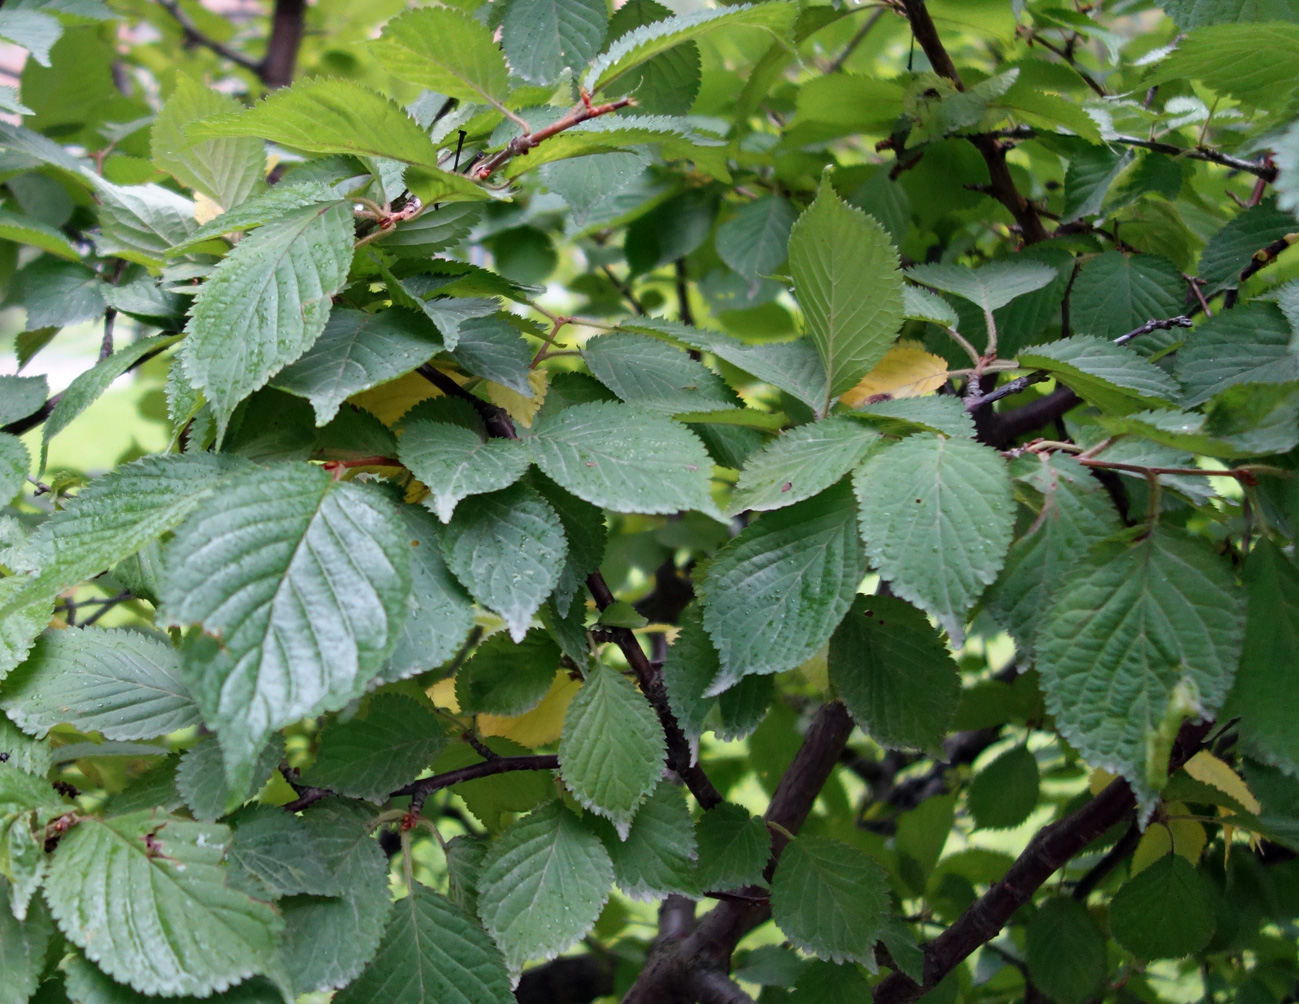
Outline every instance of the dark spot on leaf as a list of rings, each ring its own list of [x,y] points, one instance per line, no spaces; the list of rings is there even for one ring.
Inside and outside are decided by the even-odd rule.
[[[782,493],[790,491],[792,488],[792,482],[785,482],[780,489]]]

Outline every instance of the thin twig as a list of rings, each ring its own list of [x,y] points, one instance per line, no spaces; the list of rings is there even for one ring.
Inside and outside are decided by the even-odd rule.
[[[637,315],[644,316],[647,312],[636,296],[629,283],[619,278],[608,264],[600,266],[602,271],[622,297],[626,299]]]
[[[994,135],[985,133],[966,137],[983,156],[989,172],[989,193],[1006,207],[1018,224],[1025,244],[1034,244],[1047,240],[1049,236],[1036,206],[1019,192],[1010,173],[1006,160],[1006,148]],[[913,36],[924,52],[935,72],[951,81],[959,91],[965,91],[965,86],[955,65],[943,44],[932,19],[923,0],[903,0],[903,5],[912,28]]]
[[[857,31],[841,51],[827,67],[825,73],[829,75],[839,72],[858,47],[879,21],[888,8],[882,7],[872,13],[865,22]]]
[[[176,0],[158,0],[159,5],[176,21],[188,43],[201,46],[242,68],[261,76],[261,68],[260,63],[241,52],[226,45],[203,32],[182,8]]]
[[[502,150],[492,155],[472,169],[469,175],[480,182],[489,178],[506,163],[518,156],[524,155],[548,138],[589,120],[635,104],[633,97],[625,97],[600,105],[593,105],[585,99],[567,114],[548,126],[533,132],[526,132],[510,140]]]
[[[966,399],[966,411],[973,411],[1007,397],[1021,392],[1030,386],[1048,379],[1052,375],[1046,371],[1038,370],[999,386],[988,394]],[[1174,328],[1188,328],[1192,326],[1192,319],[1184,314],[1172,318],[1152,320],[1114,339],[1113,344],[1121,345],[1141,336],[1157,330],[1166,330]]]
[[[525,770],[554,770],[559,768],[558,756],[549,754],[509,757],[500,756],[461,768],[415,781],[392,793],[392,797],[411,796],[411,811],[418,813],[428,795],[444,788],[468,781],[503,773]]]

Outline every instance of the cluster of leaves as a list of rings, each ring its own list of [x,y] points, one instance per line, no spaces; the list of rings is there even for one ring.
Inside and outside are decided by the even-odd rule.
[[[1288,999],[1299,981],[1293,938],[1299,831],[1299,569],[1294,562],[1299,444],[1299,123],[1295,123],[1299,9],[1289,0],[1068,5],[1044,0],[896,0],[853,7],[769,0],[674,14],[655,0],[499,0],[414,8],[321,1],[308,11],[298,81],[281,89],[243,49],[263,25],[226,21],[194,4],[27,0],[0,9],[0,36],[30,53],[18,88],[0,88],[0,276],[21,319],[16,372],[0,382],[0,1001],[134,1002],[154,996],[262,1002],[336,990],[338,1002],[509,1001],[524,970],[596,937],[596,990],[639,1000],[840,1000],[1086,1000]],[[165,425],[166,448],[76,472],[48,466],[68,437],[94,438],[94,407],[126,373],[151,392],[138,421]],[[25,371],[92,326],[101,354],[58,393]],[[662,943],[645,936],[643,902],[667,900]],[[691,941],[695,901],[718,901]]]

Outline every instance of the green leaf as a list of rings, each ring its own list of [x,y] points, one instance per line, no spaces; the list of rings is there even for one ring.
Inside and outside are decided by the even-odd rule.
[[[1110,903],[1110,926],[1113,937],[1124,947],[1143,959],[1178,958],[1197,954],[1208,944],[1216,928],[1214,897],[1204,877],[1179,854],[1167,854],[1134,876],[1123,885]]]
[[[15,575],[0,580],[0,643],[0,680],[23,662],[40,632],[49,625],[53,614],[54,594],[38,590],[27,590],[25,577]]]
[[[185,241],[197,225],[194,219],[194,203],[168,189],[154,184],[126,186],[116,186],[95,174],[90,177],[99,200],[100,232],[95,242],[100,255],[120,257],[156,270],[163,266],[169,248]]]
[[[222,990],[253,975],[272,971],[274,940],[281,924],[271,906],[227,887],[221,862],[229,839],[228,828],[143,812],[104,820],[83,818],[62,838],[50,864],[44,892],[61,931],[108,975],[148,995],[203,995]]]
[[[241,108],[235,99],[203,85],[184,74],[177,74],[175,88],[154,121],[151,134],[151,150],[154,163],[182,183],[203,193],[227,210],[237,206],[261,187],[266,163],[266,152],[261,141],[254,137],[216,139],[190,144],[185,136],[185,126],[198,120],[237,112]]]
[[[441,340],[427,322],[412,312],[400,309],[382,310],[373,314],[349,308],[338,308],[332,312],[318,340],[298,359],[270,380],[273,386],[311,400],[319,427],[334,419],[343,402],[350,396],[396,378],[418,367],[443,348]]]
[[[983,829],[1007,829],[1016,827],[1026,821],[1038,804],[1040,779],[1036,757],[1023,744],[1017,744],[999,755],[979,770],[967,790],[967,803],[976,827]]]
[[[174,772],[174,789],[195,819],[205,822],[214,822],[250,799],[277,770],[283,755],[283,743],[271,741],[261,750],[246,782],[237,786],[227,783],[219,741],[214,738],[201,740],[182,754]]]
[[[565,561],[553,597],[557,609],[563,617],[569,615],[588,575],[597,570],[604,556],[608,537],[604,515],[600,509],[560,488],[542,474],[534,473],[530,479],[533,486],[546,500],[559,516],[568,545]]]
[[[362,690],[395,644],[410,589],[409,550],[391,504],[381,491],[353,483],[336,483],[325,470],[304,464],[283,464],[232,476],[178,530],[168,550],[168,567],[163,594],[164,621],[174,625],[202,624],[206,635],[186,652],[186,677],[208,724],[218,730],[231,782],[240,783],[270,733],[307,715],[342,707]]]
[[[336,879],[344,895],[337,897],[296,896],[282,899],[278,905],[286,923],[281,958],[296,993],[339,988],[351,983],[377,950],[392,906],[387,883],[388,862],[372,832],[373,808],[354,802],[330,799],[315,806],[304,816],[324,863]]]
[[[1200,257],[1198,275],[1206,282],[1203,291],[1207,297],[1220,288],[1238,285],[1240,272],[1248,266],[1254,253],[1296,231],[1296,221],[1293,215],[1278,209],[1275,197],[1269,196],[1233,218],[1210,238]]]
[[[24,666],[6,680],[0,705],[21,729],[42,738],[54,726],[67,723],[82,731],[98,731],[109,739],[128,740],[153,738],[199,724],[199,712],[182,681],[177,650],[158,637],[134,631],[72,628],[49,633],[38,640]]]
[[[417,885],[406,898],[398,903],[379,950],[360,977],[334,998],[340,1004],[420,1004],[426,1001],[455,1001],[459,1004],[513,1004],[510,976],[501,953],[473,916],[429,888]]]
[[[560,648],[543,629],[528,630],[522,642],[516,644],[505,634],[496,634],[486,640],[456,675],[456,698],[462,712],[466,714],[521,715],[537,706],[550,689],[561,661]]]
[[[530,382],[532,351],[522,337],[522,333],[506,315],[495,311],[496,301],[492,299],[469,298],[426,301],[421,304],[425,313],[438,325],[449,347],[454,336],[453,359],[466,371],[509,388],[526,398],[532,398],[535,392]]]
[[[556,796],[554,771],[512,771],[457,784],[454,790],[472,814],[491,832],[499,833],[515,820],[516,814],[526,812]],[[481,756],[468,743],[452,743],[433,766],[433,773],[438,774],[483,762]],[[527,755],[532,751],[508,739],[492,737],[484,740],[485,745],[499,756]]]
[[[450,521],[457,505],[462,499],[507,488],[521,478],[529,468],[529,454],[521,442],[485,438],[475,431],[447,423],[416,419],[407,425],[399,442],[398,459],[431,491],[424,503],[444,523]]]
[[[832,839],[803,837],[791,840],[784,850],[772,880],[771,905],[774,922],[797,948],[827,960],[837,962],[852,961],[865,965],[874,965],[874,946],[884,925],[891,900],[884,870],[864,853]]]
[[[718,228],[715,240],[718,255],[735,271],[751,279],[770,275],[785,262],[792,228],[798,215],[793,206],[783,197],[771,196],[748,203]]]
[[[158,999],[141,994],[122,984],[116,983],[79,954],[71,954],[60,963],[63,974],[63,988],[67,995],[64,1000],[77,1004],[148,1004]],[[201,1000],[216,1004],[280,1004],[284,998],[282,993],[271,981],[264,978],[252,978],[222,993],[201,997],[192,996],[167,998],[175,1004],[197,1004]]]
[[[536,492],[519,484],[477,499],[472,507],[464,507],[452,520],[443,535],[443,553],[449,568],[477,601],[502,616],[515,643],[522,641],[533,617],[556,586],[567,547],[561,523],[551,506]]]
[[[701,59],[698,44],[685,42],[663,52],[641,64],[637,69],[622,76],[616,83],[604,89],[609,98],[627,94],[634,95],[638,106],[652,113],[682,115],[689,113],[699,92],[701,81]],[[673,16],[673,11],[656,0],[630,0],[616,10],[609,21],[607,37],[612,43],[634,29],[650,25]]]
[[[856,385],[884,356],[897,333],[903,317],[903,283],[898,268],[898,258],[886,231],[872,218],[840,200],[824,175],[816,199],[793,226],[789,241],[789,267],[809,335],[818,350],[828,376],[828,399],[822,399],[817,410],[824,411],[831,400]]]
[[[715,373],[683,351],[652,337],[622,332],[614,332],[589,339],[581,349],[582,357],[592,374],[627,404],[667,414],[733,409],[739,405],[736,395]]]
[[[627,677],[596,662],[566,712],[559,748],[560,774],[566,786],[581,806],[611,821],[624,841],[637,808],[661,779],[666,744],[663,729],[648,702]]]
[[[11,281],[10,296],[27,309],[27,329],[35,329],[49,326],[61,327],[83,321],[97,320],[102,317],[106,306],[104,285],[99,276],[82,264],[65,261],[42,255],[18,271]]]
[[[1027,532],[1011,546],[1003,571],[985,599],[988,611],[1012,634],[1022,651],[1031,651],[1042,613],[1061,586],[1074,574],[1078,556],[1086,553],[1092,545],[1120,530],[1123,525],[1105,488],[1077,461],[1057,453],[1026,458],[1013,468],[1017,478],[1040,493],[1041,503],[1032,507],[1037,516]]]
[[[856,596],[851,609],[831,638],[828,661],[831,682],[859,726],[881,745],[891,749],[916,748],[941,756],[941,742],[950,726],[960,698],[960,672],[945,645],[921,612],[908,604],[886,595]]]
[[[870,984],[857,966],[852,964],[838,965],[817,960],[813,960],[806,965],[798,977],[791,994],[791,1000],[797,1004],[856,1004],[870,994]],[[922,976],[918,975],[913,979],[920,980]]]
[[[1080,1004],[1100,994],[1107,972],[1105,939],[1085,906],[1074,899],[1064,896],[1055,896],[1043,902],[1026,927],[1026,961],[1033,981],[1049,998],[1062,1004]]]
[[[784,433],[748,458],[740,474],[730,509],[735,512],[750,510],[768,511],[795,504],[821,492],[839,480],[859,463],[880,440],[877,433],[846,417],[833,417],[826,420],[797,427]]]
[[[0,503],[6,506],[21,492],[31,467],[31,458],[24,443],[17,437],[7,433],[0,433]]]
[[[58,19],[40,11],[29,9],[0,10],[0,38],[27,49],[35,61],[46,67],[50,66],[50,50],[63,34],[63,28]]]
[[[189,383],[203,392],[217,419],[218,440],[223,438],[235,406],[290,363],[304,354],[324,331],[334,296],[343,286],[352,257],[352,213],[347,204],[316,205],[293,211],[247,236],[219,264],[201,288],[193,306],[180,354]]]
[[[1128,256],[1118,251],[1110,251],[1089,261],[1074,278],[1069,300],[1071,319],[1075,333],[1112,340],[1152,320],[1173,317],[1185,312],[1185,281],[1176,265],[1163,256],[1146,254]]]
[[[600,91],[651,58],[676,46],[722,28],[751,27],[764,29],[779,38],[784,36],[791,30],[798,8],[785,0],[772,0],[764,3],[743,4],[673,16],[630,31],[619,38],[593,63],[583,79],[583,86],[592,93]]]
[[[939,296],[922,286],[907,284],[904,288],[904,315],[907,319],[927,321],[944,326],[955,327],[959,323],[957,314],[949,304]]]
[[[209,243],[218,238],[257,228],[271,222],[295,210],[318,206],[331,206],[341,203],[340,195],[327,185],[316,180],[297,184],[282,182],[271,189],[254,195],[239,205],[228,210],[194,230],[184,242],[173,247],[170,253],[173,257],[183,254],[200,245],[213,246]]]
[[[38,220],[12,212],[6,209],[0,209],[0,239],[33,246],[74,261],[80,261],[81,255],[59,231]]]
[[[555,482],[578,497],[603,508],[621,512],[668,513],[694,509],[708,514],[717,511],[709,494],[712,463],[704,447],[693,433],[666,417],[621,404],[609,402],[575,405],[537,423],[526,442],[534,462]]]
[[[369,43],[369,50],[381,60],[388,73],[448,97],[498,105],[506,100],[510,89],[505,59],[486,26],[461,11],[448,8],[421,8],[404,12],[387,23],[379,40]]]
[[[438,252],[453,247],[466,237],[481,217],[483,208],[479,203],[459,202],[444,205],[424,212],[415,219],[398,224],[376,241],[376,245],[401,258],[413,258],[426,259]],[[421,10],[438,11],[442,8],[421,8]]]
[[[1032,346],[1019,354],[1019,365],[1046,370],[1084,399],[1107,411],[1121,414],[1150,407],[1168,407],[1182,396],[1176,381],[1162,369],[1144,358],[1132,348],[1086,335],[1078,335],[1045,345]]]
[[[504,51],[515,73],[530,83],[542,85],[553,84],[565,69],[578,70],[598,53],[604,41],[608,26],[607,8],[601,0],[508,0],[501,25],[501,34]]]
[[[400,507],[403,537],[409,541],[412,587],[407,602],[408,610],[393,650],[377,677],[381,682],[395,682],[418,674],[442,664],[452,657],[468,637],[474,623],[474,607],[471,599],[447,567],[441,552],[441,533],[439,525],[427,511],[418,506],[404,505]]]
[[[321,732],[319,753],[315,762],[303,775],[307,783],[374,802],[384,802],[391,792],[413,779],[434,761],[449,739],[439,718],[414,701],[398,694],[378,694],[371,699],[362,714],[344,721],[331,723]]]
[[[1117,151],[1105,146],[1093,146],[1079,142],[1073,145],[1065,178],[1065,200],[1060,219],[1065,222],[1072,222],[1082,217],[1100,213],[1110,186],[1134,159],[1133,151],[1129,149]]]
[[[44,909],[30,916],[22,923],[10,912],[7,903],[11,886],[5,879],[0,878],[0,972],[5,973],[5,981],[0,986],[0,1004],[26,1004],[41,982],[47,949],[53,934],[53,924]]]
[[[865,556],[856,532],[851,492],[845,483],[797,505],[762,516],[720,550],[697,587],[703,607],[703,622],[719,653],[721,669],[707,693],[714,694],[730,688],[744,676],[773,674],[797,667],[815,654],[842,620],[866,571]]]
[[[1299,124],[1292,124],[1275,143],[1274,159],[1278,174],[1274,184],[1277,192],[1277,205],[1279,209],[1292,212],[1299,207]]]
[[[659,899],[673,893],[690,896],[698,895],[693,879],[693,868],[696,851],[695,829],[681,788],[671,784],[659,784],[637,810],[626,839],[616,839],[611,833],[605,841],[605,847],[611,857],[616,885],[630,898],[641,901]]]
[[[1176,373],[1185,390],[1184,404],[1188,407],[1200,405],[1229,387],[1241,384],[1280,384],[1299,380],[1299,357],[1291,347],[1291,327],[1283,312],[1273,303],[1253,302],[1229,311],[1220,312],[1187,334],[1185,345],[1177,352]]]
[[[814,345],[807,339],[758,345],[750,345],[722,333],[654,319],[635,318],[620,322],[623,328],[669,336],[692,347],[712,354],[763,381],[790,394],[814,409],[824,403],[826,382],[825,370]]]
[[[146,356],[161,351],[177,341],[180,336],[170,335],[142,339],[97,362],[92,368],[78,375],[60,396],[44,425],[40,468],[44,470],[50,440],[65,428],[101,396],[117,378],[133,367]]]
[[[242,459],[208,454],[153,456],[122,466],[85,488],[77,498],[42,524],[29,545],[39,569],[29,576],[13,576],[7,596],[0,586],[0,626],[18,608],[52,598],[66,588],[91,577],[138,551],[145,544],[178,525],[215,487],[224,476],[247,467]]]
[[[1295,87],[1286,70],[1299,55],[1299,25],[1279,23],[1261,24],[1244,23],[1203,26],[1193,30],[1180,40],[1172,54],[1156,64],[1146,77],[1144,84],[1150,86],[1173,80],[1198,80],[1219,94],[1229,95],[1255,107],[1285,104]]]
[[[578,942],[590,930],[608,897],[614,874],[609,857],[599,839],[584,828],[560,802],[552,801],[515,822],[489,849],[483,863],[479,884],[479,916],[504,956],[511,973],[518,974],[525,960],[550,959]]]
[[[45,375],[35,376],[0,375],[0,425],[6,424],[33,414],[44,404],[49,392],[48,379]]]
[[[854,474],[853,485],[860,504],[860,528],[870,562],[890,584],[896,594],[936,617],[956,645],[963,638],[966,615],[1002,567],[1013,531],[1014,512],[1010,482],[1004,461],[992,449],[965,439],[920,435],[912,436],[870,457]]]
[[[1248,596],[1248,612],[1242,654],[1235,684],[1224,706],[1223,715],[1241,719],[1240,738],[1254,757],[1295,775],[1299,775],[1299,739],[1294,732],[1299,719],[1295,706],[1299,693],[1289,679],[1296,667],[1289,655],[1299,641],[1299,570],[1272,542],[1260,541],[1250,553],[1244,569],[1244,581]]]
[[[717,697],[705,697],[705,693],[721,668],[716,649],[704,628],[699,604],[692,604],[681,614],[679,634],[670,647],[662,668],[663,677],[671,710],[687,739],[695,746],[708,726],[710,714],[717,707]]]
[[[1160,5],[1183,31],[1206,24],[1233,23],[1259,21],[1299,21],[1299,5],[1293,0],[1162,0]]]
[[[234,839],[227,856],[231,885],[262,899],[298,894],[329,896],[340,895],[344,892],[336,877],[323,859],[312,829],[304,819],[272,806],[256,806],[238,814],[235,823]]]
[[[417,166],[428,180],[429,190],[418,193],[424,202],[490,199],[490,194],[467,178],[439,169],[437,147],[414,119],[394,101],[356,82],[313,77],[273,92],[252,108],[233,114],[210,117],[190,125],[185,132],[190,141],[229,137],[255,136],[311,153],[382,157]]]
[[[1208,546],[1160,528],[1131,545],[1120,541],[1095,547],[1061,587],[1044,618],[1037,641],[1038,665],[1048,709],[1055,717],[1058,730],[1090,763],[1126,777],[1143,806],[1152,803],[1155,781],[1163,777],[1167,763],[1149,763],[1149,737],[1156,734],[1169,709],[1179,704],[1178,693],[1188,692],[1199,713],[1210,717],[1218,710],[1229,691],[1241,651],[1245,622],[1245,599],[1225,567]]]
[[[957,265],[932,264],[916,266],[907,270],[905,275],[915,282],[968,299],[987,314],[1023,295],[1045,286],[1056,278],[1056,271],[1044,263],[1007,261],[992,261],[975,270]]]
[[[771,855],[771,836],[764,823],[739,805],[724,803],[705,813],[696,826],[698,849],[697,884],[701,890],[727,890],[763,882],[763,872]]]

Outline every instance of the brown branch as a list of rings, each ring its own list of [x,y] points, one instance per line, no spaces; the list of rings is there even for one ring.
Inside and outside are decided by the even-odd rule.
[[[700,1004],[755,1004],[754,1000],[735,982],[719,971],[708,969],[695,971],[688,981],[688,989]]]
[[[989,172],[989,193],[1006,207],[1017,222],[1025,244],[1033,244],[1047,240],[1049,236],[1036,207],[1019,192],[1010,173],[1006,160],[1006,146],[992,134],[978,134],[967,137],[983,157]],[[923,0],[902,0],[916,42],[921,46],[935,72],[953,82],[959,91],[965,89],[962,79],[945,47]]]
[[[613,993],[615,988],[614,979],[617,966],[616,956],[589,954],[580,956],[560,958],[528,970],[524,973],[514,993],[517,1004],[585,1004]]]
[[[1040,830],[1001,880],[995,883],[948,928],[924,948],[923,982],[917,983],[901,972],[894,972],[873,989],[874,1004],[909,1004],[931,989],[968,956],[995,937],[1014,915],[1059,868],[1135,809],[1135,799],[1125,780],[1115,780],[1094,798],[1068,816]],[[1170,772],[1181,767],[1199,747],[1212,723],[1185,724],[1180,732],[1169,766]]]
[[[1206,146],[1184,147],[1165,142],[1122,134],[1106,136],[1106,142],[1153,151],[1178,159],[1185,158],[1223,166],[1253,175],[1266,182],[1274,182],[1279,170],[1266,158],[1262,161],[1252,161],[1226,154]],[[1014,127],[995,131],[990,135],[1011,140],[1031,139],[1039,135],[1039,130],[1031,126],[1019,125]]]
[[[1051,374],[1046,371],[1039,370],[1008,382],[985,394],[967,398],[965,404],[967,411],[974,411],[1004,398],[1023,391],[1028,387],[1049,378]],[[1114,344],[1121,345],[1141,336],[1157,330],[1167,330],[1178,327],[1187,328],[1192,326],[1192,319],[1184,314],[1173,318],[1152,320],[1114,339]],[[1030,428],[1037,428],[1048,421],[1053,420],[1054,416]]]
[[[722,803],[724,799],[700,766],[692,761],[690,746],[671,710],[661,672],[649,660],[633,632],[625,628],[611,628],[610,632],[636,676],[644,695],[654,709],[663,727],[667,743],[667,764],[682,780],[704,809],[710,809]],[[587,577],[586,583],[601,612],[614,603],[615,599],[601,573],[597,569]]]
[[[467,401],[477,412],[484,422],[489,434],[495,438],[518,439],[517,432],[507,412],[501,408],[472,394],[445,373],[426,363],[416,368],[418,373],[445,394]]]
[[[276,88],[289,85],[292,81],[296,61],[303,33],[305,14],[305,0],[276,0],[272,21],[272,27],[265,55],[257,66],[257,74],[267,87]]]
[[[550,754],[540,754],[509,757],[500,756],[461,768],[415,781],[392,793],[391,797],[412,796],[412,811],[418,812],[427,796],[439,790],[461,783],[498,774],[524,770],[553,770],[559,767],[558,757]]]
[[[534,132],[526,132],[510,140],[502,150],[489,157],[471,170],[471,177],[479,181],[486,180],[506,163],[518,156],[525,155],[546,139],[586,121],[635,104],[633,97],[625,97],[600,105],[592,105],[584,95],[584,100],[566,115],[550,125]]]
[[[768,918],[771,910],[765,899],[755,895],[751,898],[727,898],[702,919],[694,932],[680,941],[654,953],[623,1000],[623,1004],[661,1004],[666,1001],[689,1000],[701,972],[710,971],[722,974],[729,970],[730,957],[741,937]],[[823,705],[810,726],[799,749],[778,784],[764,818],[789,833],[797,833],[842,754],[853,728],[853,721],[842,704],[835,702]],[[773,830],[771,858],[764,873],[769,879],[788,840],[779,830]]]
[[[272,14],[272,25],[265,56],[260,61],[207,35],[180,6],[177,0],[158,0],[159,5],[176,21],[187,43],[204,47],[224,59],[254,74],[269,88],[277,88],[291,83],[298,52],[303,34],[306,0],[277,0]]]

